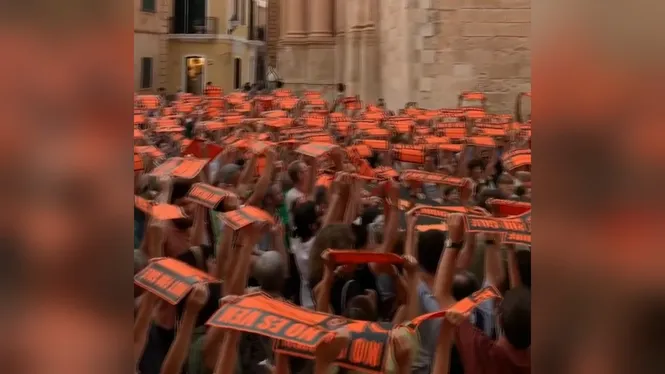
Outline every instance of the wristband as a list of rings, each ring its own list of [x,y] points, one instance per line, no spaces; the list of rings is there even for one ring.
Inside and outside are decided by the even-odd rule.
[[[450,242],[448,246],[450,248],[461,250],[463,248],[464,244],[463,240],[462,242],[458,242],[456,243]]]

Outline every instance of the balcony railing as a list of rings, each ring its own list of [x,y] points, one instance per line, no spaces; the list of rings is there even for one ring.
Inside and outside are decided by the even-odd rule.
[[[193,18],[193,19],[182,17],[169,17],[169,34],[190,34],[213,35],[218,34],[218,29],[219,21],[217,17],[209,17]]]
[[[266,28],[263,26],[260,26],[256,27],[250,28],[249,33],[249,40],[266,41]]]

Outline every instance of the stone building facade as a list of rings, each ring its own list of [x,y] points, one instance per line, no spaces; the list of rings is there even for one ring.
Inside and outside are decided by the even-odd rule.
[[[276,62],[278,72],[287,85],[296,88],[311,88],[332,87],[339,82],[346,83],[348,94],[359,94],[363,100],[373,101],[382,96],[390,108],[396,109],[413,100],[423,107],[456,106],[458,93],[465,90],[483,91],[488,95],[490,110],[510,111],[518,92],[530,91],[530,0],[279,0],[279,18],[273,16],[273,22],[279,22]]]

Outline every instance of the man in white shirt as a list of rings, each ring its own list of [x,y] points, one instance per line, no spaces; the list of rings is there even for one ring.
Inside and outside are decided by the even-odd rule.
[[[288,174],[293,184],[293,188],[288,191],[285,197],[285,202],[289,216],[289,222],[293,222],[293,207],[295,202],[301,199],[305,198],[305,186],[307,182],[306,173],[308,168],[307,164],[302,161],[293,161],[288,168]]]

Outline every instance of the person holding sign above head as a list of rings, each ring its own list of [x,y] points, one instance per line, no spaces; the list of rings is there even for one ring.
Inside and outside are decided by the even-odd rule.
[[[134,358],[140,374],[392,374],[527,373],[530,369],[530,272],[531,204],[514,200],[528,200],[531,194],[529,137],[531,124],[517,132],[511,116],[487,114],[475,108],[419,108],[413,102],[395,116],[380,99],[376,106],[348,93],[342,85],[335,102],[326,102],[321,93],[309,90],[298,96],[286,88],[257,94],[211,92],[205,97],[182,92],[172,103],[136,97],[134,118],[135,164],[135,291]]]

